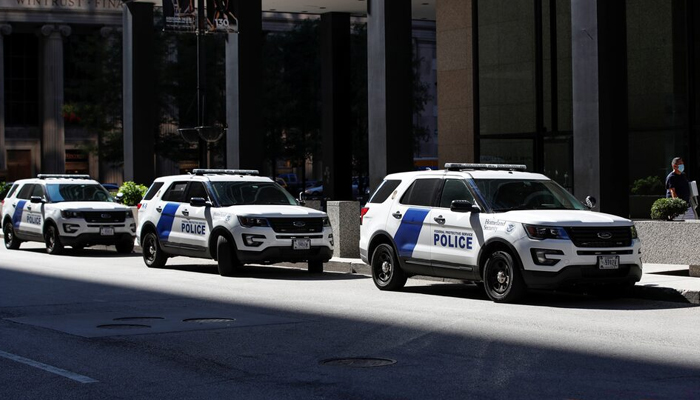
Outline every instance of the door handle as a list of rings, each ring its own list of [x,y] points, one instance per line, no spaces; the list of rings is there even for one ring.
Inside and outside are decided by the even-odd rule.
[[[16,207],[17,203],[13,203],[12,206],[12,207]]]
[[[160,213],[161,211],[162,213],[162,207],[158,206],[156,209],[156,211]]]
[[[401,212],[398,211],[396,212],[392,214],[391,214],[394,218],[399,219],[403,218],[402,217],[402,216]]]
[[[32,210],[32,207],[30,206],[27,207],[28,210]]]
[[[188,216],[189,215],[189,211],[187,210],[183,210],[182,213],[184,216]]]
[[[444,224],[445,222],[445,218],[441,216],[437,216],[439,217],[435,217],[434,220],[439,224]]]

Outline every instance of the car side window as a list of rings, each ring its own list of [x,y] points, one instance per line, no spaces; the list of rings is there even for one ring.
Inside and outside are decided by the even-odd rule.
[[[474,204],[475,204],[474,198],[468,188],[466,181],[462,179],[446,179],[441,196],[440,205],[441,208],[450,208],[451,204],[453,200],[466,200]]]
[[[36,184],[31,194],[31,197],[37,196],[38,197],[44,198],[44,191],[42,185]]]
[[[26,184],[24,185],[23,185],[18,194],[17,197],[19,199],[29,200],[30,199],[34,189],[35,184]]]
[[[199,198],[203,198],[206,200],[210,200],[205,187],[202,182],[191,182],[188,191],[188,193],[185,198],[188,202],[193,198],[197,197]]]
[[[442,179],[417,179],[407,190],[401,198],[400,203],[406,205],[425,206],[429,207],[434,205],[439,188],[441,184]]]
[[[148,190],[146,194],[143,199],[147,201],[152,199],[161,188],[164,184],[164,182],[154,182]]]
[[[6,196],[8,198],[12,196],[15,191],[16,191],[19,186],[18,184],[13,184]]]
[[[185,202],[185,191],[187,187],[188,182],[174,182],[167,190],[162,197],[163,201],[175,202],[179,202],[181,203]]]

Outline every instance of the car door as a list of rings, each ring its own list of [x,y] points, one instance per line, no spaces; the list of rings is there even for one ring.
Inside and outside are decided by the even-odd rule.
[[[34,184],[28,203],[25,204],[25,219],[28,223],[25,229],[33,236],[43,237],[43,228],[45,217],[45,203],[46,197],[43,186],[40,184]],[[42,198],[42,202],[37,203],[33,203],[30,198],[38,198]]]
[[[192,198],[203,198],[210,202],[210,197],[203,182],[194,181],[189,183],[185,197],[185,202],[179,208],[176,213],[176,229],[179,229],[180,240],[181,246],[197,251],[205,252],[207,249],[209,235],[211,231],[211,211],[209,206],[193,206],[189,203]]]
[[[430,264],[431,234],[429,226],[425,223],[435,202],[436,196],[441,184],[441,178],[431,177],[418,177],[403,194],[399,199],[395,200],[389,211],[390,215],[387,219],[387,230],[393,237],[397,248],[398,256],[402,259],[404,268],[408,273],[419,274],[431,274],[432,270]]]
[[[453,200],[466,200],[476,205],[473,195],[468,188],[468,182],[462,177],[449,177],[445,178],[438,205],[431,212],[431,216],[427,219],[431,229],[431,257],[434,273],[439,276],[464,279],[478,279],[477,259],[480,246],[475,230],[480,229],[480,225],[478,213],[472,212],[461,212],[451,211],[450,206]]]
[[[10,204],[12,208],[11,212],[13,228],[18,237],[26,239],[31,235],[26,218],[28,214],[29,210],[26,210],[26,206],[30,204],[30,198],[34,188],[34,184],[30,184],[26,183],[20,188],[15,199],[12,199]]]
[[[154,207],[159,216],[156,226],[158,237],[161,245],[168,247],[173,246],[177,247],[182,241],[181,231],[178,227],[178,223],[181,223],[181,214],[178,216],[178,209],[183,205],[185,198],[185,194],[188,182],[179,182],[175,181],[169,186],[156,204],[150,204],[149,207]]]

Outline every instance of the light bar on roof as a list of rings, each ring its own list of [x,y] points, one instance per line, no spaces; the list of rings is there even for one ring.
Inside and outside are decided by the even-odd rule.
[[[498,164],[476,163],[446,163],[445,166],[446,169],[454,171],[463,170],[496,170],[519,171],[526,171],[527,169],[526,165],[518,164]]]
[[[228,169],[195,169],[191,172],[196,175],[206,175],[204,174],[213,175],[259,175],[259,171],[257,170]]]
[[[89,176],[91,175],[83,174],[39,174],[38,173],[37,178],[42,179],[57,178],[55,179],[93,179]]]

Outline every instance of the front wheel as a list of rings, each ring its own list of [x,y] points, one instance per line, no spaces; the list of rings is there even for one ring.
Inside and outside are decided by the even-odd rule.
[[[134,242],[132,238],[131,240],[127,240],[117,243],[115,247],[116,247],[117,252],[123,254],[129,254],[133,251],[134,247]]]
[[[525,294],[526,288],[519,271],[517,265],[509,253],[504,251],[496,251],[489,256],[484,269],[484,286],[486,293],[491,300],[495,302],[511,303],[517,301]]]
[[[238,270],[239,264],[234,253],[235,247],[223,236],[219,236],[217,240],[217,254],[218,270],[220,275],[228,277],[234,276]]]
[[[14,250],[19,249],[21,241],[16,237],[13,226],[11,221],[7,221],[3,226],[4,242],[6,248]]]
[[[407,280],[407,278],[400,266],[394,250],[389,244],[380,244],[373,253],[371,261],[371,267],[373,280],[376,286],[381,290],[395,291],[403,288]]]
[[[53,225],[48,225],[46,229],[45,238],[46,249],[48,254],[57,255],[63,253],[64,247],[61,241],[59,233],[57,228]]]
[[[150,232],[143,236],[142,245],[142,251],[145,264],[150,268],[161,268],[166,265],[167,255],[163,251],[159,244],[158,239],[155,233]]]

